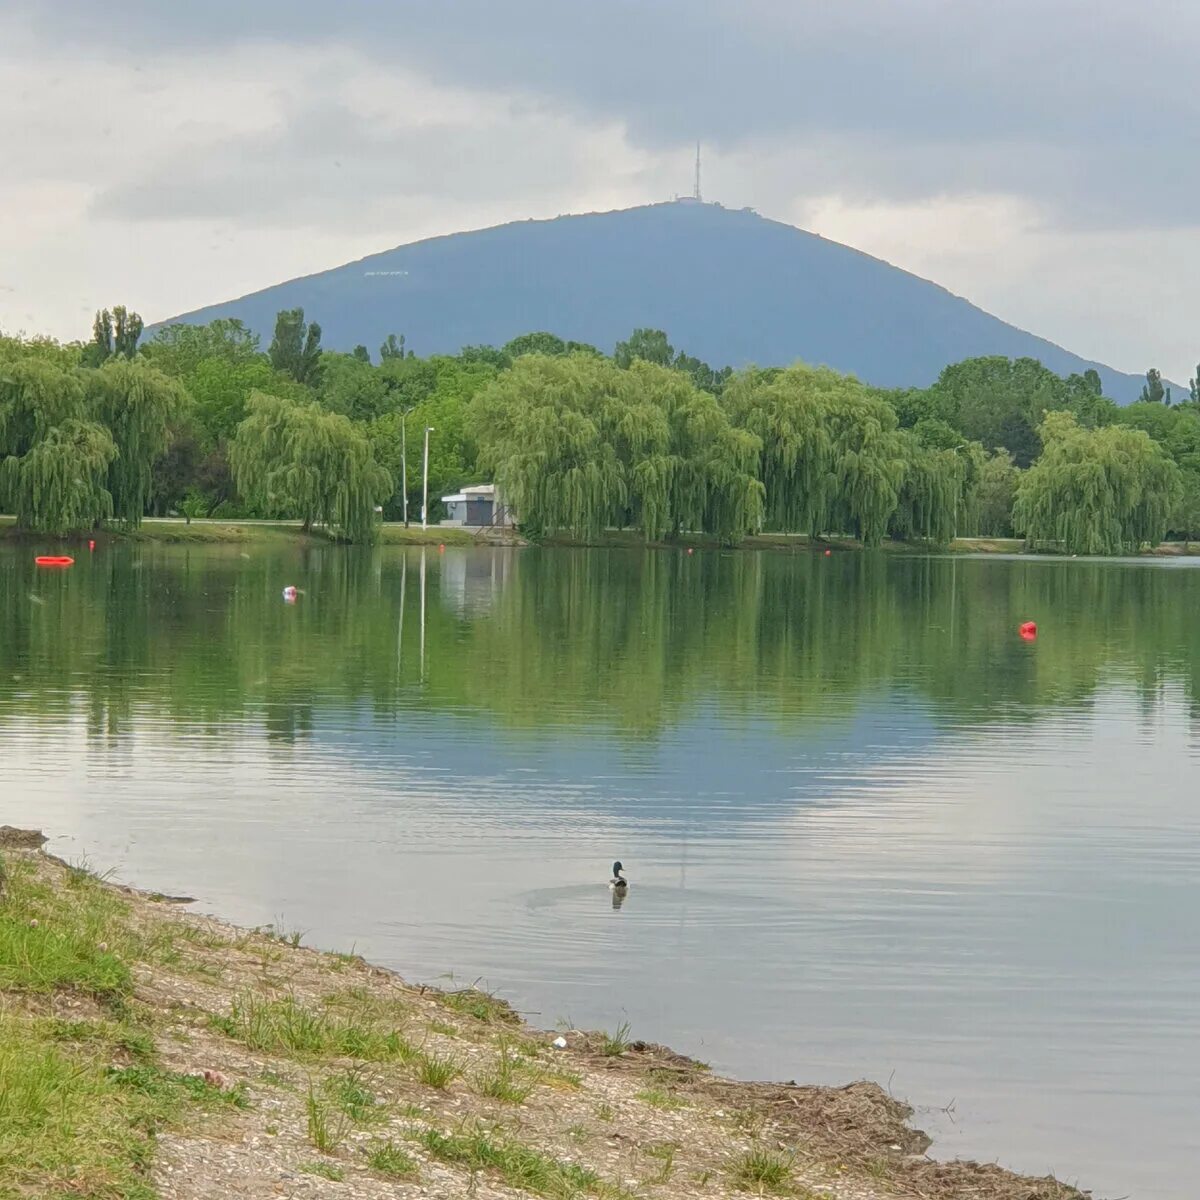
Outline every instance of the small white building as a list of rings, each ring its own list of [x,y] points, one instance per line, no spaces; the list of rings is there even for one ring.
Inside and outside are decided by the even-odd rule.
[[[447,511],[447,518],[440,523],[444,526],[457,527],[469,529],[498,528],[509,528],[515,523],[511,513],[503,502],[494,484],[480,484],[463,487],[460,492],[441,497]]]

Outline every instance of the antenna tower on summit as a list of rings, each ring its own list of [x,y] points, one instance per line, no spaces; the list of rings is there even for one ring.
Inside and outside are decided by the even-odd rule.
[[[701,142],[697,141],[696,150],[694,197],[695,201],[701,202],[702,198],[701,193],[701,166],[700,143]]]

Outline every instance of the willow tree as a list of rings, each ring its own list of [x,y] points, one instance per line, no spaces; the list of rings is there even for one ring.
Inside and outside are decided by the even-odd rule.
[[[107,473],[117,451],[106,428],[88,419],[85,391],[78,371],[40,357],[0,361],[0,505],[14,511],[19,528],[57,534],[90,528],[112,514],[112,498],[105,486]]]
[[[1022,474],[1005,448],[1000,448],[983,463],[979,474],[977,518],[972,528],[978,535],[986,537],[1009,537],[1013,535],[1013,512],[1017,490]]]
[[[167,448],[170,438],[172,420],[183,410],[188,398],[180,385],[157,369],[140,362],[115,357],[87,376],[87,388],[91,410],[110,432],[118,453],[109,470],[109,486],[115,515],[129,530],[139,526],[146,511],[152,488],[154,463]]]
[[[734,428],[714,396],[698,389],[686,373],[637,359],[616,380],[614,394],[603,414],[627,478],[631,522],[650,540],[689,531],[705,531],[729,543],[761,527],[763,487],[756,476],[760,443],[753,434]]]
[[[767,527],[787,532],[857,534],[868,546],[880,543],[898,504],[907,464],[906,443],[897,428],[897,415],[892,405],[857,380],[828,369],[797,364],[782,371],[751,370],[732,379],[723,390],[723,402],[734,421],[761,441],[760,476],[766,492]]]
[[[896,507],[889,521],[889,533],[902,539],[924,541],[940,545],[948,544],[958,534],[958,522],[964,506],[964,493],[969,460],[950,448],[939,448],[923,445],[915,435],[901,432],[905,464]]]
[[[269,516],[299,517],[306,531],[318,523],[327,525],[339,536],[351,542],[371,542],[375,534],[374,507],[390,495],[395,485],[389,473],[376,463],[366,434],[345,416],[328,412],[317,405],[254,392],[248,401],[248,415],[239,426],[230,458],[241,494]]]
[[[1044,447],[1041,457],[1026,471],[1018,487],[1014,512],[1014,525],[1024,531],[1028,543],[1056,543],[1068,552],[1084,554],[1114,554],[1137,551],[1143,544],[1161,541],[1180,491],[1179,470],[1158,444],[1142,431],[1113,426],[1097,430],[1082,429],[1070,413],[1050,413],[1039,429]]]
[[[734,423],[757,437],[761,448],[757,474],[765,489],[765,525],[773,531],[817,534],[826,509],[832,446],[824,415],[831,397],[844,389],[859,387],[855,381],[824,368],[812,368],[798,364],[784,371],[749,369],[734,376],[725,386],[721,400]]]
[[[638,359],[626,370],[588,353],[562,356],[525,355],[479,395],[472,412],[482,468],[494,473],[498,487],[528,528],[546,532],[564,530],[581,537],[593,537],[608,526],[635,526],[650,540],[686,530],[705,531],[732,542],[761,524],[762,490],[755,473],[759,446],[752,434],[733,428],[713,396],[699,391],[684,373]]]
[[[904,439],[898,430],[895,410],[885,401],[864,389],[842,391],[827,407],[825,419],[829,431],[832,468],[825,516],[820,528],[825,531],[854,533],[867,546],[877,546],[886,534],[889,520],[897,507],[908,464]]]
[[[523,527],[540,534],[565,530],[579,537],[593,537],[620,518],[626,508],[628,483],[614,443],[605,435],[612,423],[611,404],[619,381],[616,371],[608,361],[579,356],[525,355],[490,384],[473,401],[471,422],[476,430],[480,469],[492,473],[505,502],[518,513]],[[646,440],[634,423],[627,431],[628,441]]]

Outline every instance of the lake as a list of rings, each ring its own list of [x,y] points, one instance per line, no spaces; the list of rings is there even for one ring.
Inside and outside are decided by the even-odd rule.
[[[102,547],[67,571],[35,570],[32,547],[0,547],[0,822],[45,828],[53,851],[146,887],[198,897],[198,907],[240,922],[303,930],[310,945],[356,950],[417,980],[483,982],[543,1026],[630,1027],[737,1076],[832,1083],[872,1077],[913,1102],[940,1155],[977,1157],[1082,1183],[1099,1196],[1191,1200],[1200,1163],[1200,611],[1200,560],[1100,561],[786,553],[295,547],[172,547],[147,544]],[[605,882],[618,857],[632,883],[618,908]],[[1025,619],[1040,625],[1036,642],[1016,635]]]

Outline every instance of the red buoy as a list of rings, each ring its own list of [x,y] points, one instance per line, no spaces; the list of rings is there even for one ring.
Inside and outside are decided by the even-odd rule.
[[[71,557],[67,556],[37,556],[35,560],[36,565],[46,567],[69,567],[73,565],[75,560]]]
[[[689,547],[687,549],[687,553],[688,555],[692,555],[694,553],[693,548]]]
[[[96,542],[93,540],[89,540],[88,545],[89,551],[95,551]]]
[[[439,544],[439,553],[444,553],[445,549],[445,545],[443,544]]]
[[[824,552],[825,557],[826,556],[831,556],[831,549],[826,548]]]
[[[1019,634],[1022,639],[1029,641],[1035,640],[1037,636],[1037,624],[1032,621],[1025,621],[1019,627]]]

